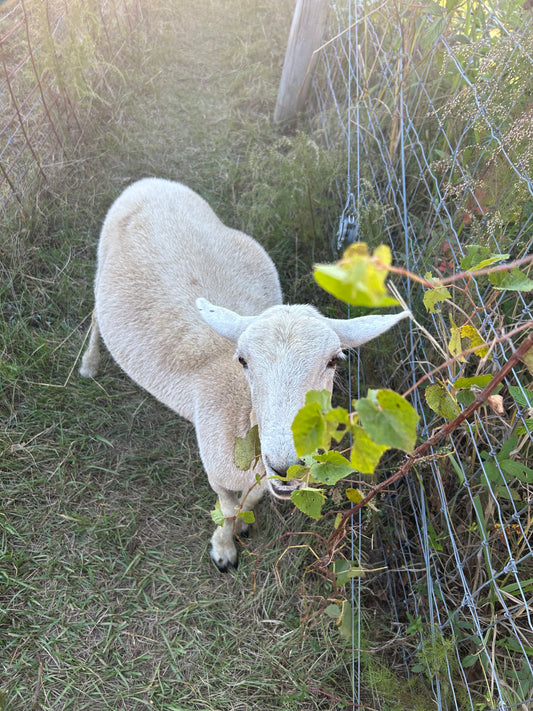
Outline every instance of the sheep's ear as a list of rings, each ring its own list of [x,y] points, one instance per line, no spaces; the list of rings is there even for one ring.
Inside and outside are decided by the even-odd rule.
[[[389,329],[403,319],[410,316],[410,311],[407,310],[397,314],[385,315],[371,315],[345,320],[327,319],[329,324],[339,336],[342,348],[352,348],[357,347],[377,337]]]
[[[197,309],[202,317],[210,327],[222,336],[232,341],[236,342],[242,333],[251,323],[255,317],[244,317],[226,308],[214,305],[204,298],[197,298],[196,303]]]

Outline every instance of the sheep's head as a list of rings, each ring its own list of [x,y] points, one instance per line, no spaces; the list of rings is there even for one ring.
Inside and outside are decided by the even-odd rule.
[[[359,346],[384,332],[408,315],[407,311],[392,315],[368,316],[345,320],[330,319],[322,316],[314,307],[306,305],[287,306],[283,305],[271,307],[257,316],[241,316],[230,310],[212,304],[204,299],[197,299],[197,306],[204,320],[219,334],[236,343],[236,356],[243,369],[250,387],[252,406],[257,420],[263,460],[271,493],[278,498],[289,498],[292,492],[301,485],[297,480],[282,481],[289,467],[299,462],[293,442],[291,426],[297,412],[304,404],[306,393],[310,390],[332,390],[336,363],[343,355],[343,350]]]

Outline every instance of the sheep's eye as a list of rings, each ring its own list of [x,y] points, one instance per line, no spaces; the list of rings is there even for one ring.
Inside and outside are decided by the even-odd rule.
[[[337,356],[335,356],[328,361],[327,366],[329,368],[333,368],[337,365],[339,361],[339,357]]]
[[[240,364],[241,364],[244,369],[247,369],[248,365],[246,361],[243,357],[239,357],[238,360]]]

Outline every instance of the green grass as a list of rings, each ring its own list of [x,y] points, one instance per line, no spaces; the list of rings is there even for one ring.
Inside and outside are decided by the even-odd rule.
[[[322,241],[335,166],[303,136],[285,140],[270,124],[292,11],[292,2],[188,1],[152,4],[104,81],[99,81],[97,95],[78,107],[84,130],[70,166],[55,166],[53,182],[27,193],[24,212],[14,205],[1,229],[0,258],[0,709],[12,711],[178,710],[330,709],[351,698],[351,673],[332,619],[308,616],[315,603],[305,596],[327,594],[318,579],[303,574],[312,557],[305,547],[288,549],[283,533],[310,525],[288,507],[265,500],[258,509],[259,524],[241,551],[239,570],[223,576],[214,569],[208,554],[214,497],[201,466],[192,428],[137,387],[107,358],[96,381],[80,380],[76,367],[92,307],[92,283],[98,230],[108,206],[128,182],[148,174],[181,180],[200,192],[229,224],[248,229],[271,250],[283,276],[285,291],[293,301],[315,298],[308,277],[311,261],[329,257]],[[327,174],[325,191],[315,184],[320,171]],[[312,210],[323,215],[313,225]]]

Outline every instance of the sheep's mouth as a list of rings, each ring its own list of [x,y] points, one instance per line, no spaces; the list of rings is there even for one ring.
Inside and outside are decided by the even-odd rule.
[[[283,500],[289,500],[293,492],[301,488],[302,482],[298,480],[289,480],[287,483],[277,479],[269,479],[268,483],[271,493],[277,498]]]

